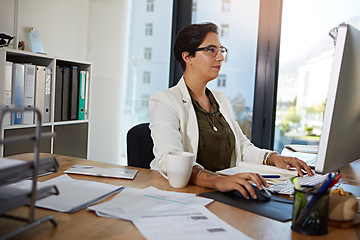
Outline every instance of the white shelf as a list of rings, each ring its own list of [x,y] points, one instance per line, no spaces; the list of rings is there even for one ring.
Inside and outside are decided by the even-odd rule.
[[[54,121],[54,113],[59,110],[55,108],[55,94],[57,90],[55,82],[57,81],[56,76],[56,66],[73,65],[79,66],[79,70],[89,71],[90,75],[89,81],[91,84],[91,63],[83,61],[79,61],[68,59],[54,57],[43,54],[29,52],[8,48],[0,48],[0,104],[3,104],[2,94],[4,93],[5,74],[6,60],[15,63],[28,63],[49,68],[52,70],[51,108],[50,122],[42,123],[43,131],[53,133],[60,137],[60,139],[49,139],[41,145],[40,151],[44,152],[68,155],[78,157],[87,158],[88,148],[88,136],[89,120]],[[19,135],[28,134],[36,128],[36,124],[30,124],[26,125],[8,125],[3,127],[0,133],[1,137],[17,136]],[[23,146],[21,145],[16,148],[9,146],[0,146],[0,157],[28,152],[31,146]],[[68,145],[74,146],[75,151],[67,147]],[[83,136],[76,136],[80,134]]]

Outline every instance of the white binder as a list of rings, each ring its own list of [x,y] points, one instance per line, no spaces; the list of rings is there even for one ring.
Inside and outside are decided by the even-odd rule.
[[[11,62],[6,62],[6,68],[4,88],[2,91],[2,102],[5,106],[9,107],[11,104],[12,83],[12,73],[13,63]],[[12,124],[11,123],[11,115],[12,114],[8,113],[3,117],[4,126]]]
[[[44,98],[45,90],[45,67],[41,66],[37,66],[36,77],[36,89],[35,106],[40,110],[41,114],[43,117],[43,122],[45,122],[44,119],[44,109],[45,109],[44,105],[44,101],[45,97]]]
[[[24,106],[27,107],[34,107],[35,103],[35,80],[36,66],[34,65],[29,64],[25,64],[25,75],[24,96]],[[25,111],[23,114],[23,124],[33,124],[34,122],[34,112],[32,111]]]
[[[44,97],[44,109],[43,122],[50,122],[51,110],[51,93],[52,75],[52,69],[50,68],[46,68],[45,71],[45,85],[44,92],[45,90]]]

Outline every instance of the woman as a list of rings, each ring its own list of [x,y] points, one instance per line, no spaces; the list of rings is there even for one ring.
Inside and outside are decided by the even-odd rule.
[[[217,32],[217,26],[211,22],[203,24],[194,24],[183,28],[178,34],[174,46],[175,59],[181,63],[184,74],[176,86],[169,89],[157,91],[150,99],[149,104],[151,133],[154,143],[155,160],[151,162],[151,168],[155,169],[158,167],[166,171],[164,155],[173,150],[192,152],[196,157],[196,163],[192,171],[190,182],[199,186],[211,188],[223,191],[238,190],[247,198],[249,198],[245,187],[254,198],[256,198],[255,191],[247,180],[252,180],[260,190],[269,185],[259,174],[251,173],[241,173],[230,176],[222,176],[215,173],[216,171],[231,167],[242,161],[265,164],[287,169],[291,167],[296,168],[300,176],[303,176],[302,169],[310,175],[314,175],[309,167],[302,161],[295,158],[282,156],[272,151],[256,148],[244,135],[235,119],[230,102],[226,95],[219,91],[211,90],[206,87],[207,83],[217,78],[228,49],[221,45]]]

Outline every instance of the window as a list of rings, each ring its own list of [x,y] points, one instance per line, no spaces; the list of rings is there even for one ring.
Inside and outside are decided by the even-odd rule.
[[[152,49],[148,47],[144,48],[144,59],[147,60],[151,60],[152,54]]]
[[[148,36],[152,36],[153,28],[153,24],[151,23],[146,23],[145,26],[145,35]]]
[[[143,74],[143,83],[145,84],[149,84],[150,83],[150,79],[151,75],[150,77],[151,72],[149,71],[144,71]]]
[[[217,84],[218,87],[226,87],[226,75],[222,74],[220,74],[217,80],[218,83]]]
[[[220,4],[224,7],[230,6],[230,1],[225,1],[219,0],[210,2],[219,4],[209,4],[209,0],[193,0],[192,23],[209,22],[214,22],[219,28],[220,42],[230,50],[225,63],[223,62],[219,77],[213,81],[208,83],[208,87],[214,89],[218,89],[225,93],[230,99],[235,115],[235,117],[245,135],[251,139],[252,118],[254,95],[254,89],[256,69],[257,39],[258,33],[260,0],[254,0],[250,1],[244,0],[231,1],[231,11],[226,13],[226,17],[224,18],[223,9]],[[229,34],[229,28],[230,24],[233,28],[231,34]],[[224,19],[228,20],[226,24],[223,24]]]
[[[230,12],[230,6],[231,0],[222,0],[222,12]]]
[[[144,108],[148,108],[149,102],[149,98],[150,96],[145,94],[141,96],[141,106]]]
[[[229,37],[229,24],[222,24],[221,27],[221,37]]]
[[[154,0],[147,0],[146,9],[147,12],[153,12],[154,10]]]
[[[197,16],[196,13],[197,15],[197,2],[198,1],[194,0],[192,2],[192,18],[195,18],[196,20]]]
[[[360,2],[356,0],[339,1],[333,0],[320,0],[316,1],[310,0],[283,0],[280,53],[279,58],[279,66],[276,113],[274,141],[274,150],[281,152],[285,144],[318,144],[320,136],[322,124],[322,120],[329,83],[334,51],[334,41],[329,35],[330,30],[343,22],[359,26],[360,10]],[[303,18],[303,12],[307,12],[307,17]]]
[[[198,2],[194,1],[192,3],[192,12],[193,14],[197,12],[197,3]]]

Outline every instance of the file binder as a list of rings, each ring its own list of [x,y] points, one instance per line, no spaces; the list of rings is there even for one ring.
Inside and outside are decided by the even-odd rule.
[[[45,79],[45,67],[41,66],[37,66],[36,77],[36,86],[35,105],[40,111],[42,116],[44,116],[44,105]],[[37,118],[35,115],[36,120],[37,122]]]
[[[63,67],[63,82],[62,91],[62,120],[65,121],[69,120],[70,119],[69,115],[69,111],[70,107],[69,108],[70,102],[70,69],[67,67]]]
[[[11,103],[12,87],[12,75],[13,63],[11,62],[6,62],[6,68],[4,88],[2,91],[2,100],[4,105],[8,107],[10,107]],[[11,123],[11,115],[10,113],[6,113],[6,116],[3,117],[4,126],[12,124]]]
[[[13,69],[12,90],[12,104],[16,106],[23,106],[24,104],[24,85],[25,79],[24,70],[25,68],[23,64],[14,63],[13,65]],[[22,124],[23,117],[22,112],[15,112],[13,115],[12,122],[13,120],[12,124],[17,125]]]
[[[90,81],[89,71],[86,71],[86,78],[85,89],[85,93],[84,110],[84,119],[88,119],[89,115],[88,117],[88,110],[89,88],[89,79]]]
[[[62,105],[63,99],[62,101],[63,87],[63,68],[56,66],[55,88],[56,89],[55,94],[55,104],[54,121],[61,121],[62,119]]]
[[[80,71],[80,75],[79,92],[79,104],[78,119],[80,120],[84,120],[85,110],[85,96],[86,78],[86,71]]]
[[[71,66],[71,76],[70,95],[70,119],[68,120],[76,120],[78,119],[79,99],[79,67],[77,66]]]
[[[35,84],[36,66],[34,65],[29,64],[25,64],[25,70],[24,68],[25,73],[24,94],[24,106],[27,107],[34,107],[35,103]],[[27,112],[23,112],[23,124],[34,124],[34,112],[32,111],[25,111]]]
[[[50,122],[51,110],[51,93],[52,75],[52,69],[50,68],[45,68],[45,77],[44,102],[44,113],[43,117],[44,121],[42,122]]]

